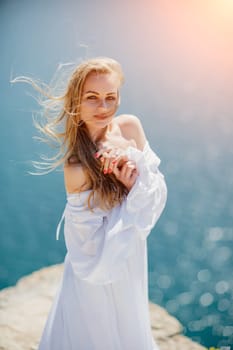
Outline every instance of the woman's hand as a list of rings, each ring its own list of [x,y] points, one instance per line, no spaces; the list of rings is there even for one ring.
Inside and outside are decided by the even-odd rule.
[[[95,157],[100,159],[102,163],[103,167],[102,166],[103,171],[105,174],[110,173],[112,173],[114,162],[118,162],[118,167],[122,166],[124,162],[128,160],[128,158],[124,156],[125,152],[126,149],[130,146],[136,147],[136,144],[134,140],[126,140],[121,137],[117,136],[113,137],[112,136],[110,141],[107,137],[107,139],[103,141],[98,143],[98,151],[95,155]]]
[[[119,181],[123,183],[128,190],[130,191],[136,180],[138,175],[138,171],[137,170],[136,165],[133,161],[129,160],[125,153],[124,149],[115,148],[111,149],[103,148],[96,153],[95,157],[100,159],[103,165],[102,169],[103,169],[104,174],[108,174],[113,173]]]
[[[119,168],[123,165],[124,162],[128,161],[128,159],[126,155],[125,157],[123,150],[115,148],[110,150],[106,148],[103,148],[97,152],[95,156],[97,158],[99,158],[102,163],[102,170],[104,173],[105,174],[112,173],[113,171],[114,164],[117,163]]]
[[[129,192],[135,183],[138,175],[138,170],[137,170],[135,162],[128,160],[123,162],[123,163],[121,166],[120,164],[122,161],[121,157],[118,161],[114,162],[113,167],[113,173],[120,182],[124,184],[126,188],[127,188]]]

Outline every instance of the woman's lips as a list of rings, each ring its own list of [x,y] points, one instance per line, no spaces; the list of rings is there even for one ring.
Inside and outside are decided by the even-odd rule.
[[[109,115],[94,115],[95,118],[103,120],[101,119],[105,119],[109,117]]]

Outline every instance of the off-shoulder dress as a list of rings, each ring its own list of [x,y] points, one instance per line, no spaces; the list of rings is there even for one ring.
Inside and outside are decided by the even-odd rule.
[[[71,194],[67,194],[67,201],[63,215],[57,229],[57,239],[59,234],[61,222],[64,218],[64,234],[67,251],[64,263],[64,273],[48,316],[39,344],[39,350],[159,350],[158,346],[152,337],[148,301],[147,237],[163,211],[167,198],[167,189],[163,174],[159,170],[160,158],[152,151],[147,140],[143,152],[131,146],[127,150],[128,158],[135,161],[139,172],[137,180],[122,204],[108,211],[97,208],[89,210],[86,203],[90,191]]]

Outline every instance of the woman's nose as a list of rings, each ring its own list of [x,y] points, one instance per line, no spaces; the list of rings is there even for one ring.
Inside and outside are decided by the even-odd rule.
[[[107,103],[105,99],[103,99],[99,101],[98,107],[101,108],[106,109],[107,107]]]

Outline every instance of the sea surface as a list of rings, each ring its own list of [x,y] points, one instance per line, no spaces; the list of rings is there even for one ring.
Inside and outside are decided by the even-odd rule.
[[[232,78],[232,53],[228,45],[228,32],[218,29],[218,40],[211,21],[203,17],[209,31],[194,34],[187,23],[185,38],[181,28],[175,26],[178,17],[182,19],[187,8],[182,13],[179,1],[174,13],[160,1],[155,5],[148,0],[149,12],[139,0],[134,7],[135,13],[130,12],[132,1],[113,4],[102,0],[100,7],[89,2],[67,1],[12,1],[1,2],[0,9],[1,49],[1,72],[0,89],[1,93],[0,136],[1,167],[0,178],[1,190],[0,289],[14,285],[19,278],[45,266],[63,262],[66,251],[62,233],[58,242],[55,237],[56,227],[62,214],[66,202],[62,171],[58,171],[42,176],[30,175],[32,160],[39,160],[39,154],[52,154],[46,146],[32,139],[36,134],[31,115],[38,110],[38,105],[31,95],[36,96],[32,88],[23,84],[11,84],[10,80],[19,75],[26,75],[49,82],[59,64],[94,56],[105,55],[114,57],[122,63],[126,78],[126,82],[123,88],[119,113],[134,113],[140,118],[151,146],[161,159],[160,171],[164,174],[168,189],[168,198],[165,210],[148,238],[149,280],[149,298],[165,308],[183,324],[185,334],[207,347],[233,346],[233,133]],[[133,28],[129,23],[135,23],[136,17],[140,25]],[[175,19],[165,25],[167,17]],[[178,31],[179,36],[173,37],[174,30]],[[196,46],[200,49],[191,54]],[[211,32],[216,40],[211,40]]]

